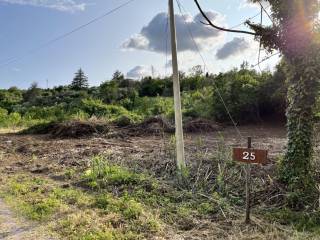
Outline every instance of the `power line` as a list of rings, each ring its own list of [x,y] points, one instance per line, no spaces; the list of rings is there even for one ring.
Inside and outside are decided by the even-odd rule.
[[[246,19],[242,22],[230,28],[231,29],[235,29],[246,23],[246,22],[255,18],[261,15],[261,14],[260,10],[258,13]],[[268,9],[272,6],[271,5],[269,6],[265,8],[264,7],[264,11],[268,11],[266,10]]]
[[[281,54],[282,53],[278,52],[276,53],[275,53],[271,55],[264,58],[256,64],[255,65],[251,65],[252,69],[253,68],[264,62],[277,55]]]
[[[166,55],[165,70],[165,77],[167,76],[168,62],[168,39],[169,35],[168,31],[169,25],[169,9],[168,9],[165,26],[165,43]]]
[[[269,18],[271,22],[275,25],[273,19],[267,11],[267,10],[263,5],[260,0],[258,0],[258,2],[261,7],[261,8],[266,14]]]
[[[255,18],[260,15],[260,12],[256,14],[251,17],[250,17],[244,21],[230,28],[231,29],[235,29],[246,23],[248,20],[251,20]]]
[[[30,50],[24,54],[17,57],[13,57],[9,58],[4,62],[0,64],[0,68],[4,67],[10,64],[18,61],[52,44],[86,27],[102,19],[128,5],[135,0],[129,0],[122,4],[95,18],[84,24],[77,27],[72,30],[57,37],[45,43],[40,46]]]
[[[260,36],[259,46],[258,61],[259,70],[261,71],[260,62],[259,64],[260,60],[262,47],[262,40]],[[261,4],[261,14],[260,21],[260,25],[262,25],[263,21],[263,8]]]
[[[237,124],[233,118],[229,109],[226,103],[223,98],[221,93],[215,81],[213,81],[213,83],[220,99],[229,117],[233,124],[236,131],[241,139],[243,139],[243,137],[237,125]],[[197,43],[194,38],[191,30],[185,21],[184,22],[188,29],[188,31],[197,51],[203,62],[204,66],[208,69],[209,69],[207,64],[203,56]],[[185,12],[187,12],[179,0],[176,0],[177,4],[178,4],[179,10],[182,16],[184,16],[181,8],[183,8]]]
[[[186,20],[187,20],[185,16],[182,12],[182,7],[186,13],[187,12],[183,6],[181,4],[179,0],[176,0],[178,5],[179,10],[184,19],[184,23],[187,27],[188,32],[198,52],[203,62],[205,62],[204,56],[202,54],[197,43],[196,42],[193,34],[191,30],[187,24],[186,25]]]

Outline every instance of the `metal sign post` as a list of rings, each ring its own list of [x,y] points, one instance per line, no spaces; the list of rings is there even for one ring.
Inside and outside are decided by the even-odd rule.
[[[233,151],[233,159],[236,161],[241,162],[246,164],[245,168],[246,172],[246,212],[245,223],[249,224],[250,222],[250,200],[251,178],[251,164],[260,164],[265,165],[269,163],[268,156],[268,151],[266,150],[256,149],[252,148],[252,138],[248,136],[248,143],[247,148],[234,148]]]
[[[250,191],[251,173],[251,167],[249,163],[246,163],[246,212],[245,223],[248,224],[250,223]],[[248,149],[251,149],[252,147],[252,141],[251,137],[248,137]]]

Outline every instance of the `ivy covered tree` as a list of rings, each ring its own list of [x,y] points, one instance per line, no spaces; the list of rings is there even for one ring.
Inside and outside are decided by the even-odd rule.
[[[288,187],[289,196],[288,200],[292,207],[300,207],[313,196],[315,188],[314,174],[312,168],[313,142],[314,112],[318,90],[318,85],[320,73],[319,36],[318,16],[320,8],[320,4],[318,0],[265,0],[270,4],[272,13],[270,17],[273,24],[270,26],[265,26],[247,21],[248,25],[252,31],[241,31],[222,28],[212,23],[200,6],[198,0],[194,0],[208,24],[217,29],[224,31],[254,35],[267,50],[271,52],[275,50],[281,53],[286,63],[286,76],[288,84],[287,102],[288,100],[287,117],[288,143],[286,154],[281,164],[280,171],[280,178]],[[249,0],[261,5],[262,10],[264,10],[261,0]]]
[[[71,84],[71,88],[75,90],[80,90],[87,89],[89,85],[88,83],[88,79],[86,75],[84,73],[82,69],[80,68],[75,74],[75,76]]]

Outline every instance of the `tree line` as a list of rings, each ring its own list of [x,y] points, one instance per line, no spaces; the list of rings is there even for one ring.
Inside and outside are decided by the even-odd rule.
[[[183,114],[185,118],[206,118],[221,122],[228,123],[230,119],[220,98],[218,91],[224,100],[234,118],[240,123],[274,120],[280,121],[284,119],[286,103],[286,88],[284,68],[284,64],[280,63],[274,72],[266,71],[260,73],[250,68],[245,64],[224,73],[214,74],[205,74],[197,67],[189,74],[181,73],[181,87],[183,106]],[[27,115],[32,111],[42,111],[46,108],[62,109],[65,115],[75,114],[75,111],[83,111],[84,100],[89,100],[99,105],[109,105],[122,107],[127,111],[140,115],[142,119],[151,115],[164,115],[170,119],[173,119],[172,97],[173,93],[171,77],[156,78],[146,77],[140,80],[127,79],[119,70],[115,72],[110,80],[103,82],[99,86],[89,87],[88,79],[83,70],[79,69],[70,84],[65,86],[58,86],[51,89],[41,89],[35,82],[26,90],[21,90],[16,87],[12,87],[6,90],[0,90],[0,107],[9,113],[18,112],[22,117]],[[88,115],[100,115],[102,114],[91,112]]]

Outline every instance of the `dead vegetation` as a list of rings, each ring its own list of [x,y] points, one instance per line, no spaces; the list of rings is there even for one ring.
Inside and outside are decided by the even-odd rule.
[[[124,124],[123,118],[118,125],[118,123],[113,124],[100,120],[94,119],[90,121],[68,121],[56,123],[57,122],[36,125],[22,131],[23,134],[46,134],[51,136],[54,138],[74,138],[89,137],[95,135],[108,135],[109,137],[142,136],[154,135],[161,136],[164,134],[171,134],[175,132],[175,128],[172,122],[161,116],[157,116],[155,117],[151,117],[146,119],[140,123],[134,124],[127,122]],[[213,121],[198,118],[200,119],[188,120],[184,126],[184,131],[187,133],[198,133],[219,131],[223,129],[220,125]]]
[[[216,131],[199,134],[186,134],[186,154],[189,171],[188,183],[184,186],[180,186],[175,182],[174,145],[170,135],[161,135],[160,127],[164,127],[161,120],[151,119],[149,125],[159,124],[159,132],[148,133],[144,132],[131,136],[126,134],[125,138],[109,137],[113,130],[117,134],[130,131],[129,127],[115,128],[110,130],[107,135],[95,134],[90,138],[78,137],[71,140],[58,137],[27,135],[0,135],[0,148],[2,156],[0,163],[1,172],[6,176],[15,176],[24,173],[41,178],[48,178],[63,189],[75,189],[96,194],[108,194],[111,202],[117,207],[131,199],[139,204],[130,207],[136,207],[142,213],[142,217],[154,215],[162,227],[153,234],[144,230],[147,237],[141,239],[188,239],[192,240],[209,239],[300,239],[296,236],[305,236],[287,226],[276,223],[265,217],[266,213],[271,213],[275,209],[281,209],[285,207],[283,199],[283,189],[274,176],[276,157],[280,155],[286,142],[284,130],[277,128],[246,127],[240,129],[244,134],[256,136],[253,144],[269,150],[271,158],[273,164],[263,167],[257,166],[252,169],[253,188],[252,192],[253,224],[249,226],[242,224],[244,200],[244,172],[241,164],[237,164],[231,161],[231,147],[240,144],[234,136],[234,128],[226,128],[221,132]],[[100,220],[105,221],[103,216],[107,217],[119,224],[114,225],[116,230],[121,226],[131,227],[130,223],[117,215],[124,214],[120,209],[113,215],[104,215],[109,203],[99,197],[98,202],[99,215],[96,209],[91,209],[92,205],[87,206],[95,217],[96,224],[102,227]],[[95,175],[91,175],[89,186],[83,177],[85,173],[90,174],[89,170],[95,156],[108,157],[107,165],[96,164],[103,167],[108,175],[96,180]],[[92,218],[83,211],[79,205],[78,211],[84,221],[85,217]],[[80,218],[73,218],[74,213],[71,218],[74,226],[83,222]],[[52,191],[52,187],[44,186],[45,191]],[[151,176],[152,181],[147,180],[144,176]],[[29,197],[38,196],[31,192]],[[144,129],[142,124],[139,129]],[[112,198],[117,199],[116,203]],[[96,183],[100,185],[98,189]],[[25,197],[20,197],[24,201]]]
[[[65,122],[42,124],[34,126],[21,132],[27,134],[27,133],[36,134],[47,134],[55,138],[75,138],[86,137],[94,135],[100,135],[108,133],[110,131],[110,127],[107,123],[100,121],[65,121]]]

